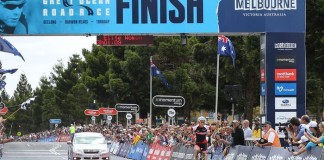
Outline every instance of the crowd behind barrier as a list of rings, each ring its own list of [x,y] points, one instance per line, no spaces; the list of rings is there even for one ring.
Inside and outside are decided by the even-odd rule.
[[[75,128],[76,132],[85,132],[89,131],[94,132],[100,132],[105,136],[107,140],[112,142],[109,146],[111,153],[117,156],[123,157],[136,160],[179,160],[194,159],[195,132],[193,131],[193,127],[197,123],[193,121],[182,125],[174,125],[162,124],[150,129],[144,125],[136,124],[125,127],[115,124],[76,125]],[[233,148],[233,139],[232,134],[234,130],[233,126],[229,124],[226,120],[208,123],[209,131],[207,135],[208,139],[208,160],[235,159],[267,159],[271,160],[292,159],[292,160],[303,159],[307,160],[309,159],[316,160],[322,158],[322,147],[314,147],[307,151],[297,156],[292,156],[292,151],[285,148],[283,142],[281,148],[269,147],[261,147],[255,146],[254,140],[260,140],[261,132],[261,126],[258,121],[253,121],[252,127],[247,135],[250,134],[250,138],[245,138],[245,145],[238,145]],[[15,141],[44,142],[65,142],[71,140],[71,135],[68,127],[63,127],[50,131],[46,131],[38,133],[34,133],[15,138]],[[241,127],[244,131],[244,137],[246,129],[250,126],[249,124],[247,128],[244,127],[243,122]],[[226,148],[230,148],[228,153],[224,156],[224,152]],[[294,147],[295,152],[300,149],[298,148]],[[231,143],[224,143],[224,141],[229,142]]]
[[[193,146],[187,146],[178,144],[172,147],[162,146],[158,144],[154,145],[149,145],[143,142],[139,142],[135,145],[129,143],[125,143],[113,142],[109,147],[111,153],[117,156],[134,160],[194,160],[194,150]],[[321,147],[317,147],[313,148],[309,151],[297,156],[293,156],[291,151],[289,148],[279,147],[267,147],[245,146],[239,145],[230,148],[229,153],[224,157],[219,157],[216,155],[208,154],[208,160],[271,160],[319,160],[324,159],[324,152]],[[299,148],[295,147],[293,148],[296,150]]]

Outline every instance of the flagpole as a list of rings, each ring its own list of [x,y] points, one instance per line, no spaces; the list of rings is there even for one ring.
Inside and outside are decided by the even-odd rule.
[[[217,71],[216,76],[216,95],[215,100],[216,98],[215,103],[215,121],[217,121],[217,119],[218,113],[217,115],[218,111],[218,88],[219,84],[218,86],[219,81],[218,83],[219,77],[219,60],[220,54],[217,54],[217,66],[216,73]]]
[[[9,118],[19,111],[21,108],[18,108],[17,110],[12,113],[12,114],[5,118],[8,119]]]
[[[9,135],[11,136],[12,127],[13,123],[13,121],[12,121],[10,130]]]
[[[152,68],[150,65],[150,119],[149,128],[153,127],[152,126]],[[152,56],[150,56],[150,64],[152,61]]]

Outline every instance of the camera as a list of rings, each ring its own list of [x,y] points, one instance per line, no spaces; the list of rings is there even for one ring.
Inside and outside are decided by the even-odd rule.
[[[285,122],[287,123],[279,123],[278,131],[281,132],[283,132],[285,136],[285,138],[283,139],[288,140],[288,132],[286,128],[290,128],[288,129],[292,130],[292,126],[290,122],[290,121]]]
[[[268,142],[266,139],[260,138],[262,139],[258,140],[259,145],[260,144],[264,144]]]

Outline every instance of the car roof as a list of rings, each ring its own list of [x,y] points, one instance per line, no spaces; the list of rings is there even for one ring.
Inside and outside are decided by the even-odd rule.
[[[95,132],[78,132],[80,133],[75,133],[74,137],[75,136],[80,137],[90,137],[88,136],[93,137],[104,137],[101,133]]]

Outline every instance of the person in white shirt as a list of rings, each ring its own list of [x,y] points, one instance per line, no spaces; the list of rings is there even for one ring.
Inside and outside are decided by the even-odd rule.
[[[244,132],[244,138],[247,139],[252,138],[252,131],[250,127],[249,126],[249,121],[248,120],[244,120],[242,123],[242,128]]]

